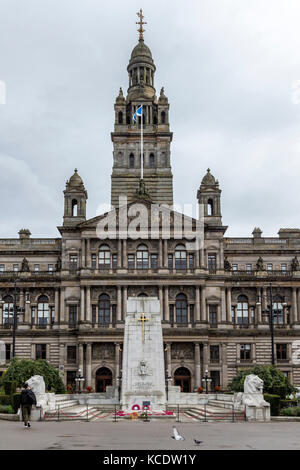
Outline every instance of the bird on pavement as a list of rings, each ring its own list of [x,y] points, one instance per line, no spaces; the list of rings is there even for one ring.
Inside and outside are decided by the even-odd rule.
[[[179,433],[175,426],[173,426],[173,436],[170,437],[172,438],[178,441],[179,440],[183,440],[181,441],[185,440],[185,438],[179,434]]]
[[[194,438],[195,445],[199,445],[204,441],[202,441],[195,439]]]

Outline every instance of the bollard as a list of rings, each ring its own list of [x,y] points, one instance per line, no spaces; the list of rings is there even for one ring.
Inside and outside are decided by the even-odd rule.
[[[180,414],[180,408],[178,403],[177,408],[177,420],[175,421],[180,422],[180,416],[179,418]]]
[[[113,422],[117,422],[117,410],[116,409],[117,405],[115,404],[114,418]]]
[[[234,416],[234,404],[232,404],[232,422],[234,422],[235,421]]]
[[[58,422],[60,419],[60,405],[58,405]]]
[[[87,416],[87,423],[89,421],[88,412],[88,402],[87,404],[87,412],[86,410]]]

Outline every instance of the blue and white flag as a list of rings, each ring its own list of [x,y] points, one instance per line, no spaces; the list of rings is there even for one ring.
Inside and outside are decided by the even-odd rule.
[[[133,120],[135,124],[136,123],[137,117],[141,117],[142,115],[142,111],[143,105],[141,105],[136,111],[133,116]]]

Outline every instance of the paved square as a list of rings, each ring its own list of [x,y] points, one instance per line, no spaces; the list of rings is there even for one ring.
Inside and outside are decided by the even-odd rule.
[[[300,424],[296,422],[271,423],[174,423],[186,441],[175,441],[170,437],[172,433],[172,423],[145,422],[128,422],[120,421],[116,423],[110,422],[40,422],[32,423],[32,429],[24,429],[23,424],[19,422],[0,421],[0,450],[20,449],[53,450],[133,450],[141,449],[148,450],[210,450],[214,449],[225,450],[283,449],[300,450]],[[194,446],[194,437],[203,441],[201,446]]]

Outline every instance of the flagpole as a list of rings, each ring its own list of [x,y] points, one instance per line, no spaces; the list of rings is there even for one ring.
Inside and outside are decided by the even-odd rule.
[[[141,180],[143,180],[143,107],[142,107],[141,124]]]

